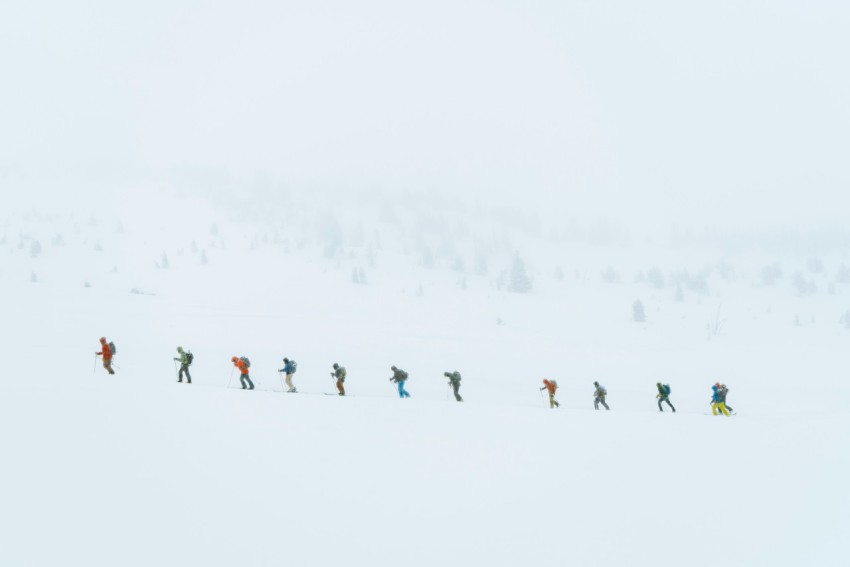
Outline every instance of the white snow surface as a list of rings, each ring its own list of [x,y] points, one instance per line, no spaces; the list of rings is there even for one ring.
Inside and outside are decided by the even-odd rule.
[[[188,245],[192,234],[208,234],[208,217],[185,230],[186,238],[177,243],[159,227],[128,224],[116,233],[117,219],[75,223],[64,218],[5,221],[0,301],[6,377],[0,384],[0,565],[311,565],[416,566],[453,565],[744,566],[847,565],[850,527],[850,391],[845,360],[850,332],[836,321],[849,304],[842,293],[795,298],[788,289],[756,288],[750,278],[713,286],[711,294],[674,303],[671,289],[651,294],[634,282],[612,285],[572,277],[572,268],[594,271],[599,258],[575,253],[565,282],[538,274],[530,295],[495,290],[490,279],[470,277],[466,290],[454,285],[457,274],[409,266],[386,250],[366,285],[351,284],[349,264],[305,250],[247,246],[254,228],[227,219],[218,224],[229,237],[226,248],[204,246],[210,262],[203,266]],[[708,416],[710,385],[717,381],[728,383],[734,418]],[[241,391],[229,360],[234,355],[250,356],[257,391]],[[94,357],[100,335],[117,343],[116,376],[107,376]],[[175,383],[175,346],[193,350],[193,385]],[[284,355],[298,360],[297,394],[283,394],[278,372]],[[389,378],[392,363],[410,372],[410,399],[399,400]],[[42,231],[43,254],[34,261],[18,246],[17,235]],[[559,380],[561,409],[550,410],[538,389],[544,377]],[[329,373],[334,361],[348,368],[347,398],[325,395],[335,391]],[[655,382],[670,383],[677,413],[657,412]],[[463,404],[449,401],[443,371],[462,371]],[[611,412],[592,410],[593,379],[608,387]],[[644,296],[649,321],[641,325],[631,320],[631,303]],[[716,337],[704,328],[721,304],[727,323]],[[163,249],[169,253],[169,270],[153,266]],[[51,247],[49,234],[65,233],[67,243]],[[164,213],[159,220],[179,224],[181,215]],[[632,250],[616,256],[627,266]]]

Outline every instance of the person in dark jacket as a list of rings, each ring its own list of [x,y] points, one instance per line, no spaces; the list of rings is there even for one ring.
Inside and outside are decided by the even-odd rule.
[[[726,400],[729,390],[725,384],[721,384],[719,388],[719,397],[725,406],[725,407],[730,413],[734,413],[734,409],[728,405]]]
[[[396,366],[392,366],[391,369],[393,371],[393,375],[390,379],[390,381],[397,383],[400,398],[409,398],[410,394],[405,390],[405,383],[408,379],[408,375],[406,371],[398,369]]]
[[[191,377],[189,371],[189,367],[191,363],[190,356],[189,354],[185,352],[181,345],[177,347],[178,356],[173,359],[179,362],[180,366],[178,374],[178,382],[182,382],[183,375],[185,373],[188,385],[192,383]]]
[[[677,411],[669,399],[670,391],[669,385],[662,385],[660,382],[655,385],[657,385],[658,395],[657,393],[659,411],[663,411],[662,402],[666,402],[672,409],[673,413]]]
[[[594,406],[597,411],[601,403],[604,406],[606,410],[610,410],[610,409],[605,400],[607,394],[607,390],[596,381],[593,382],[595,387],[594,398]]]
[[[452,372],[445,372],[444,374],[449,380],[449,385],[452,385],[454,395],[457,402],[462,402],[463,400],[459,394],[459,390],[461,379],[461,374],[457,371]]]
[[[338,390],[338,396],[345,396],[345,391],[344,384],[346,376],[346,369],[337,363],[333,363],[333,372],[331,372],[331,376],[336,379],[336,386]]]

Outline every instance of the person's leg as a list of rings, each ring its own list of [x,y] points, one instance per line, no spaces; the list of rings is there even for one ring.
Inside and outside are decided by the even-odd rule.
[[[247,389],[246,380],[246,375],[244,374],[240,374],[240,381],[242,388],[243,389]]]
[[[660,412],[663,412],[662,403],[663,399],[659,398],[658,401],[658,407]]]
[[[725,405],[725,403],[721,402],[718,403],[718,408],[724,415],[728,417],[729,413]]]
[[[248,388],[249,390],[253,390],[254,389],[254,385],[250,378],[250,377],[247,373],[245,376],[246,382],[247,382],[249,387]]]
[[[610,410],[610,409],[606,402],[604,397],[600,399],[601,404],[605,407],[606,410]]]
[[[289,391],[293,391],[295,389],[292,380],[292,374],[290,373],[291,374],[286,374],[285,382]]]
[[[554,394],[550,393],[549,392],[550,409],[552,409],[555,407]]]
[[[191,384],[192,382],[191,376],[190,374],[188,365],[185,366],[185,370],[187,381],[187,383]]]
[[[595,398],[594,399],[594,406],[595,410],[598,410],[599,404],[599,398],[597,397]]]
[[[676,410],[672,403],[670,402],[669,398],[665,398],[665,399],[667,403],[672,409],[673,412],[676,412]]]
[[[110,375],[114,375],[114,371],[111,366],[111,358],[109,359],[104,359],[103,362],[103,366],[107,371]]]
[[[712,414],[715,416],[717,416],[718,404],[713,402],[712,404],[711,402]]]
[[[459,394],[459,383],[454,383],[456,384],[453,384],[454,395],[456,399],[456,401],[461,402],[463,401],[461,396]]]
[[[344,396],[345,394],[344,384],[342,380],[337,380],[336,384],[339,392],[339,395]]]
[[[733,413],[734,411],[734,409],[733,408],[729,406],[724,403],[725,406],[728,412]]]

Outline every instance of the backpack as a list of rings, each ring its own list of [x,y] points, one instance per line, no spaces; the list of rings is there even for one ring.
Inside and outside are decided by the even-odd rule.
[[[191,365],[193,361],[193,355],[191,351],[189,351],[185,353],[186,359],[186,363],[187,365]]]
[[[295,373],[297,370],[297,362],[293,360],[290,360],[290,363],[291,373]]]
[[[108,344],[109,349],[112,355],[114,356],[116,353],[116,347],[114,343],[110,341]]]
[[[553,380],[550,380],[550,383],[557,389],[558,386],[557,381]]]
[[[240,357],[240,359],[244,364],[246,368],[250,368],[251,364],[249,359],[248,358],[243,356],[244,357]]]
[[[669,396],[671,392],[671,389],[669,385],[666,384],[662,386],[666,395]]]

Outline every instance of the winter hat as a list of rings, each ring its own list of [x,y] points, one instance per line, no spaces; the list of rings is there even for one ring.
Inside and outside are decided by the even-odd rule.
[[[594,381],[593,383],[595,386],[599,386],[599,385],[598,381]]]
[[[396,366],[391,366],[391,370],[395,371],[397,370]]]
[[[334,369],[338,369],[339,367],[338,363],[333,363],[333,367]]]
[[[231,362],[235,362],[234,363],[238,361],[238,358],[235,356],[233,356],[231,360],[233,361]]]
[[[182,346],[178,346],[176,350],[178,350],[176,351],[182,353],[184,352]]]
[[[101,337],[100,340],[101,343],[106,343],[106,339],[105,337]]]
[[[283,357],[283,361],[286,363],[290,362],[289,361],[289,359],[285,357],[284,359]]]

